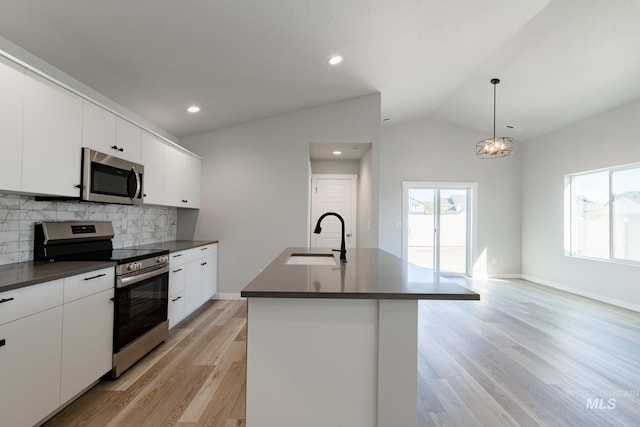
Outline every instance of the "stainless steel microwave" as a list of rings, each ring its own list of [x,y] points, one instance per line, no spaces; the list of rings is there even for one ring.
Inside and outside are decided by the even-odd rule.
[[[82,148],[82,166],[81,201],[136,205],[143,205],[143,185],[144,169],[142,165],[93,150],[89,148]]]

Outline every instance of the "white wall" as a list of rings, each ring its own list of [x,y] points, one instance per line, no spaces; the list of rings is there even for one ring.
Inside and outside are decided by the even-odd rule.
[[[360,164],[360,160],[342,160],[320,159],[311,159],[311,169],[313,174],[359,174]]]
[[[563,214],[564,176],[568,174],[636,162],[640,162],[640,99],[560,130],[528,142],[524,145],[523,184],[523,274],[528,279],[640,311],[640,267],[608,262],[574,258],[565,256],[563,245]]]
[[[379,153],[380,168],[379,213],[379,247],[398,256],[402,256],[401,222],[402,218],[402,181],[457,182],[478,182],[476,238],[472,262],[475,266],[476,273],[485,271],[492,276],[521,274],[521,147],[516,140],[513,156],[500,159],[483,160],[475,158],[475,143],[491,135],[471,130],[429,119],[382,128]],[[494,257],[498,264],[490,262]]]
[[[378,247],[377,234],[377,224],[378,218],[376,206],[377,195],[374,190],[376,188],[375,179],[378,175],[375,171],[373,161],[373,148],[370,148],[363,156],[360,161],[358,176],[358,190],[357,213],[358,220],[357,229],[357,247],[362,248],[374,248]]]
[[[200,211],[180,210],[178,217],[178,238],[219,239],[219,292],[223,294],[236,294],[287,246],[307,246],[308,209],[309,143],[343,143],[366,142],[377,145],[379,136],[380,98],[378,93],[292,113],[264,120],[219,130],[183,139],[180,143],[202,157],[202,199]]]

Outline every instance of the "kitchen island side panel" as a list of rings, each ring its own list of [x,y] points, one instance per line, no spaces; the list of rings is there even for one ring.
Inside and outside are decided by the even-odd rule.
[[[246,418],[248,427],[297,427],[301,426],[314,427],[338,426],[369,427],[377,425],[378,335],[378,300],[286,298],[248,298],[247,372],[247,409]]]

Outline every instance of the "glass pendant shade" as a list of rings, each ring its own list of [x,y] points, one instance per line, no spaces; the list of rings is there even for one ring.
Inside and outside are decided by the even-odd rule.
[[[508,156],[512,153],[514,145],[512,139],[507,137],[496,137],[495,134],[496,112],[496,86],[500,81],[499,79],[495,78],[490,81],[494,85],[493,110],[493,137],[476,143],[476,157],[483,159],[488,159],[499,158]]]

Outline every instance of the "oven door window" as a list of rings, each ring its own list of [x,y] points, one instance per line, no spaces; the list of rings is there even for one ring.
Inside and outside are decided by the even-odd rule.
[[[164,273],[148,279],[120,288],[116,288],[116,297],[114,339],[114,351],[117,352],[159,324],[167,320],[168,290],[168,273]]]

